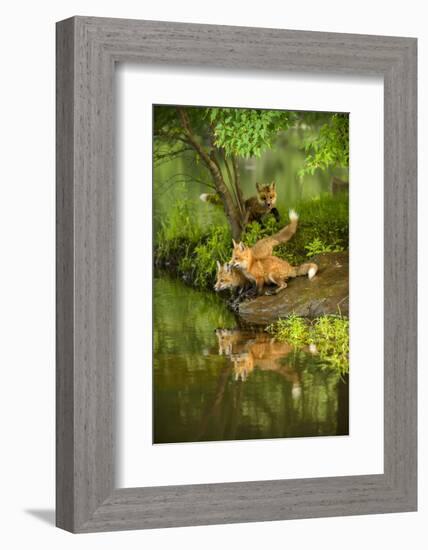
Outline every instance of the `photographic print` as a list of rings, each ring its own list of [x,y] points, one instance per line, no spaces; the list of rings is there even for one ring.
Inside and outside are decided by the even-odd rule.
[[[349,435],[349,117],[348,113],[168,105],[153,105],[153,444]]]

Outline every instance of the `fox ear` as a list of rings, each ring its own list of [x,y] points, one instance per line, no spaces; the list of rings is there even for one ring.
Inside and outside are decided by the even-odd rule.
[[[235,249],[236,249],[238,245],[237,244],[233,238],[232,241],[234,250]]]
[[[257,181],[256,183],[256,188],[259,192],[261,190],[261,186]]]
[[[219,261],[216,262],[217,266],[217,270],[220,271],[221,267],[221,265]]]
[[[272,181],[271,186],[270,186],[272,190],[275,190],[276,185],[274,181]]]
[[[243,251],[245,250],[245,246],[241,241],[239,244],[239,248],[242,252]]]

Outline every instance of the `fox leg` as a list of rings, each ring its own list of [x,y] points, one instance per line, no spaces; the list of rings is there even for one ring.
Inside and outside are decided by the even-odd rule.
[[[257,295],[261,295],[263,293],[264,281],[262,277],[257,279],[256,280],[256,287]]]
[[[243,224],[244,228],[250,221],[250,212],[251,211],[247,210],[245,212]]]
[[[276,222],[278,223],[280,220],[280,216],[278,210],[276,208],[272,208],[270,212],[272,213],[275,218]]]
[[[278,294],[279,292],[287,287],[287,283],[285,279],[281,277],[275,277],[271,275],[269,275],[269,279],[272,283],[276,285],[277,287],[276,289],[269,292],[269,294]]]

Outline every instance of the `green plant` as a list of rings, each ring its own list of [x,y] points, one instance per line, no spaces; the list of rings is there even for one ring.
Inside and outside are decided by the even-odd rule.
[[[290,314],[289,316],[280,319],[266,328],[269,333],[274,334],[279,341],[286,341],[296,346],[297,347],[306,345],[309,340],[309,326],[305,319],[294,314]]]
[[[256,221],[252,222],[246,226],[245,230],[242,236],[242,241],[248,246],[252,246],[261,239],[265,237],[269,236],[279,230],[282,225],[276,222],[274,216],[270,215],[265,218],[263,226]]]
[[[206,287],[213,283],[215,277],[217,261],[223,263],[229,260],[231,255],[231,237],[229,229],[225,226],[218,226],[213,228],[201,244],[197,245],[194,250],[193,260],[193,264],[195,272],[194,282],[196,286],[202,287]]]
[[[178,200],[166,219],[162,221],[161,227],[156,236],[154,255],[155,265],[160,268],[165,267],[172,273],[185,277],[188,282],[199,288],[209,288],[215,280],[216,262],[226,263],[231,257],[232,250],[231,233],[228,225],[217,222],[207,228],[202,228],[190,214],[193,204],[184,200]],[[345,194],[333,197],[324,195],[316,199],[299,203],[296,208],[299,214],[298,230],[289,242],[274,248],[274,254],[296,265],[307,260],[307,256],[322,252],[344,250],[348,249],[348,198]],[[242,236],[243,243],[252,246],[260,239],[271,235],[283,227],[285,222],[276,223],[274,216],[266,216],[263,225],[253,222],[247,226]],[[287,216],[283,214],[281,220],[286,220]]]
[[[343,247],[337,244],[327,244],[318,237],[316,237],[304,247],[307,252],[307,256],[310,257],[323,253],[332,252],[340,252],[344,250]]]
[[[209,120],[215,139],[215,146],[223,148],[228,156],[235,155],[246,157],[255,156],[259,157],[264,149],[271,148],[279,132],[287,130],[298,118],[297,113],[289,111],[225,108],[208,108],[204,114]]]
[[[348,198],[347,192],[334,196],[326,194],[314,199],[303,201],[294,206],[299,215],[299,220],[297,232],[290,241],[275,248],[274,255],[282,258],[293,264],[297,264],[306,261],[307,257],[322,252],[347,250],[349,245]]]
[[[320,358],[330,366],[343,372],[348,372],[349,368],[349,319],[341,316],[328,315],[316,319],[313,325],[311,337],[320,355]]]
[[[338,315],[325,315],[318,318],[311,322],[304,318],[292,314],[284,318],[280,319],[268,326],[266,330],[280,341],[287,342],[300,349],[306,346],[310,346],[313,353],[319,356],[319,367],[333,369],[341,374],[349,372],[349,319]]]
[[[321,126],[318,131],[313,133],[310,137],[305,140],[303,147],[307,155],[305,160],[304,167],[299,171],[299,176],[302,177],[306,174],[313,174],[318,169],[324,170],[330,167],[342,166],[346,168],[349,164],[349,115],[344,113],[336,113],[331,116],[330,120]]]
[[[239,158],[258,157],[265,151],[273,148],[290,128],[299,128],[305,132],[303,147],[306,153],[306,160],[300,175],[335,166],[347,167],[349,160],[349,115],[340,113],[313,113],[257,109],[183,107],[175,106],[156,106],[154,110],[154,160],[155,166],[177,157],[195,160],[205,171],[204,179],[207,185],[220,195],[223,209],[232,234],[235,240],[240,239],[245,214],[243,189],[240,176]]]

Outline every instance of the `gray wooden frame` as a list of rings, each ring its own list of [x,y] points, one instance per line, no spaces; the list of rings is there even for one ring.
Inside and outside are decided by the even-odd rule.
[[[417,505],[416,342],[416,164],[417,158],[416,113],[416,39],[129,20],[76,17],[57,23],[57,456],[57,526],[73,532],[86,532],[362,514],[414,511]],[[341,74],[381,75],[384,79],[385,227],[384,474],[378,475],[164,487],[116,489],[114,485],[115,432],[114,427],[115,303],[115,218],[113,98],[115,62],[127,62],[263,71],[335,72]]]

